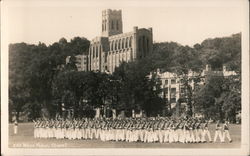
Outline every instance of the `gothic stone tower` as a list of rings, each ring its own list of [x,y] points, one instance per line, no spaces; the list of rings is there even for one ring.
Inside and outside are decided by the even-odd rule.
[[[122,20],[122,14],[121,10],[114,10],[109,9],[102,11],[102,36],[104,37],[108,37],[114,35],[121,34],[123,33]]]
[[[114,72],[115,68],[119,66],[123,62],[128,62],[145,57],[152,52],[153,46],[153,39],[152,28],[139,28],[135,26],[132,32],[123,33],[122,18],[121,10],[114,10],[108,9],[103,11],[102,12],[102,35],[92,39],[89,50],[88,59],[88,70],[94,71],[98,71],[112,73]]]

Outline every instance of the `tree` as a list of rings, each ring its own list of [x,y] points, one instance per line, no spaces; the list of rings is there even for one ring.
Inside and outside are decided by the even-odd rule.
[[[120,83],[121,88],[120,90],[120,94],[118,95],[120,100],[119,106],[121,109],[125,109],[127,111],[131,111],[132,109],[137,110],[144,110],[148,116],[156,116],[156,115],[163,107],[163,101],[159,96],[159,87],[156,87],[157,83],[155,78],[149,79],[148,74],[149,76],[150,67],[145,65],[144,59],[140,61],[131,62],[127,63],[123,63],[117,68],[116,68],[114,73],[113,74],[117,79]]]
[[[236,114],[240,112],[241,110],[241,81],[239,76],[230,76],[226,78],[223,85],[224,91],[221,95],[218,101],[222,106],[222,110],[225,114],[225,118],[230,121],[234,123],[236,122]]]
[[[220,76],[210,76],[206,79],[205,84],[198,89],[197,89],[195,93],[194,102],[196,110],[197,113],[201,113],[206,117],[204,118],[208,118],[210,117],[216,119],[224,119],[225,114],[222,108],[223,106],[223,102],[221,99],[222,95],[227,91],[227,87],[226,89],[225,84],[226,79],[224,77]]]
[[[29,62],[26,60],[28,60],[32,59],[31,54],[31,50],[33,47],[33,45],[28,45],[24,43],[21,43],[17,44],[10,44],[9,47],[9,117],[13,117],[12,116],[12,113],[15,112],[17,120],[19,120],[19,116],[20,112],[24,111],[23,109],[30,97],[30,83],[29,85],[30,79],[29,75],[30,77],[29,70],[26,68],[29,66]],[[10,122],[13,119],[9,118]]]

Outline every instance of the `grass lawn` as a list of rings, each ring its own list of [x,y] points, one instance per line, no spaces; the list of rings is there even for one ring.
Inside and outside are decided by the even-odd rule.
[[[241,143],[241,125],[233,125],[235,124],[230,125],[230,134],[233,141],[232,143],[228,143],[228,140],[226,140],[226,143],[194,143],[190,144],[174,143],[145,143],[135,142],[131,143],[127,142],[103,142],[99,140],[70,140],[66,139],[60,140],[54,139],[34,139],[33,134],[33,123],[20,123],[18,127],[18,134],[15,135],[13,132],[13,124],[9,124],[9,147],[13,147],[17,148],[21,147],[34,148],[86,148],[239,148]],[[211,137],[214,138],[214,131],[215,125],[211,123],[210,127]]]

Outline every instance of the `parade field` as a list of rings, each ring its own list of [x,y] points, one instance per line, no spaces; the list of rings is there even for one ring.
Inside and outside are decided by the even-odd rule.
[[[18,126],[18,133],[14,135],[13,128],[13,124],[9,124],[9,147],[12,148],[240,148],[241,142],[241,125],[230,124],[230,134],[233,141],[232,143],[229,143],[227,139],[225,143],[190,143],[186,144],[180,143],[151,143],[131,142],[133,143],[127,142],[118,142],[112,141],[104,142],[100,140],[79,140],[57,139],[53,138],[47,139],[35,139],[33,135],[34,133],[33,123],[20,123]],[[210,124],[209,127],[211,133],[211,137],[214,138],[215,124]]]

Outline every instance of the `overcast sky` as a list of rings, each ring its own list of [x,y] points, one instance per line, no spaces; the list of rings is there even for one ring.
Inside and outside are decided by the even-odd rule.
[[[36,44],[40,41],[49,44],[56,42],[61,38],[64,37],[68,40],[76,36],[85,37],[90,40],[95,37],[101,35],[101,14],[103,9],[122,9],[123,27],[123,32],[128,32],[133,30],[133,26],[144,27],[153,27],[153,38],[155,42],[168,41],[172,41],[177,42],[183,45],[188,45],[192,46],[196,43],[201,43],[204,39],[217,37],[228,36],[235,33],[242,32],[244,22],[246,13],[242,4],[244,1],[239,0],[235,1],[231,0],[213,1],[190,1],[186,2],[181,0],[175,1],[165,1],[161,0],[155,1],[145,1],[139,0],[135,1],[127,0],[117,1],[111,0],[99,1],[81,1],[75,0],[70,2],[68,1],[49,1],[47,0],[43,1],[21,1],[8,3],[7,7],[8,19],[8,35],[9,43],[23,42]]]

